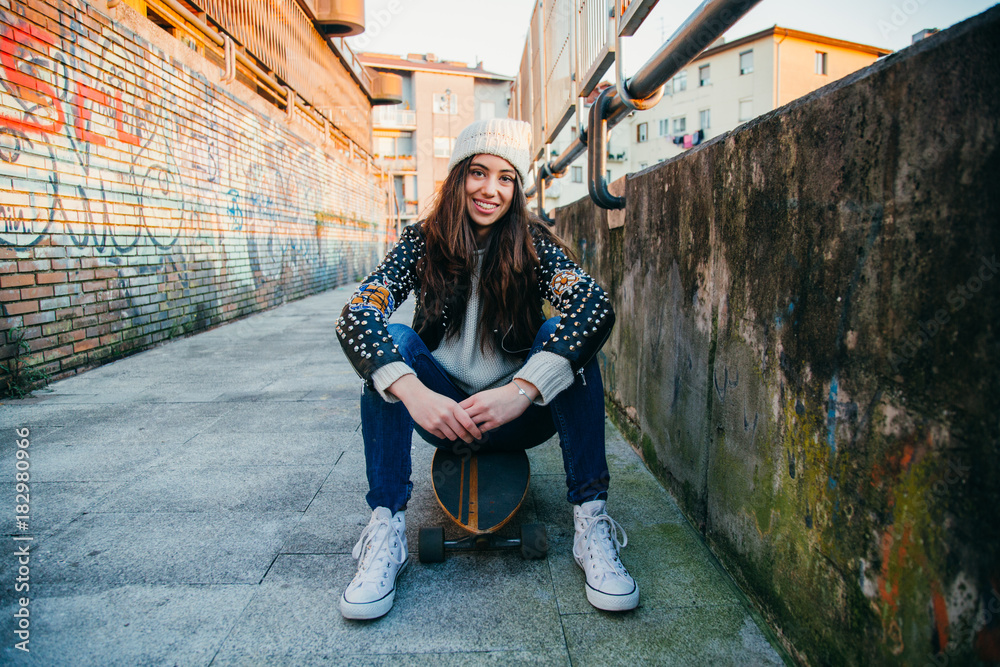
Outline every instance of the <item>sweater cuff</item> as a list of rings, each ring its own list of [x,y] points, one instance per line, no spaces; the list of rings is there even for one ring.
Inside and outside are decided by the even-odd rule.
[[[513,378],[522,379],[534,385],[540,392],[539,396],[533,403],[542,406],[547,405],[552,399],[562,391],[572,385],[574,377],[569,360],[555,353],[544,351],[540,351],[529,358],[525,364]]]
[[[409,367],[406,363],[398,361],[382,366],[372,373],[371,380],[376,390],[383,399],[388,403],[393,403],[400,402],[400,399],[390,394],[386,393],[386,389],[390,386],[397,380],[407,374],[415,374],[415,371]]]

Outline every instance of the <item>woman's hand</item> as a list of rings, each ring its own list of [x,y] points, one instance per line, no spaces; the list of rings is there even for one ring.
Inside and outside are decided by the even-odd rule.
[[[393,394],[403,402],[413,420],[423,429],[434,436],[448,440],[460,439],[467,443],[480,439],[483,434],[466,410],[453,400],[429,389],[413,373],[401,377],[390,385],[386,391]]]
[[[492,430],[519,417],[531,404],[539,394],[538,390],[530,383],[520,379],[516,381],[527,395],[520,394],[518,385],[513,382],[498,388],[476,393],[458,404],[472,419],[482,431]]]

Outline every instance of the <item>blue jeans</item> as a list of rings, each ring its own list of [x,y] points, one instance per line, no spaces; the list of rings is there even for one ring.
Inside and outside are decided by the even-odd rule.
[[[366,386],[360,401],[369,491],[365,499],[372,508],[383,506],[395,512],[405,508],[412,489],[410,449],[414,427],[431,444],[458,453],[531,448],[544,442],[558,431],[563,455],[569,503],[580,504],[590,500],[606,498],[610,476],[605,456],[603,385],[598,365],[595,358],[584,367],[583,375],[575,374],[573,384],[561,392],[545,406],[532,405],[518,418],[486,433],[482,440],[470,443],[440,439],[426,432],[414,423],[402,402],[388,403],[374,390]],[[420,338],[409,326],[391,323],[388,329],[403,358],[426,387],[459,402],[469,396],[456,387]],[[543,343],[554,331],[559,319],[553,318],[542,324],[528,357],[540,351]]]

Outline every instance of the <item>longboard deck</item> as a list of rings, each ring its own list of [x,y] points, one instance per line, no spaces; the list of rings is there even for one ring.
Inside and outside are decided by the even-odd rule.
[[[495,532],[504,526],[520,508],[526,498],[530,479],[530,467],[525,451],[510,451],[457,455],[442,449],[436,449],[432,463],[432,482],[435,495],[441,507],[451,520],[473,534],[483,534]]]

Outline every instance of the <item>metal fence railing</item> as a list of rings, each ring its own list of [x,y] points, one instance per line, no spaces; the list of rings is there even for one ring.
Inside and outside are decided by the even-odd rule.
[[[544,84],[547,100],[551,101],[546,105],[544,123],[548,136],[557,133],[571,116],[573,108],[572,101],[576,93],[574,82],[576,69],[575,64],[574,14],[575,8],[575,0],[544,0],[543,10],[544,22],[543,26],[544,36],[545,70]]]
[[[415,110],[397,108],[397,106],[379,106],[372,109],[373,126],[377,128],[415,128],[417,123]]]
[[[610,20],[610,3],[606,0],[576,0],[577,31],[579,43],[578,57],[576,67],[578,86],[578,95],[583,96],[589,95],[613,62],[614,54],[614,43],[613,24]]]
[[[315,28],[312,22],[295,0],[191,0],[191,4],[199,6],[208,16],[278,77],[363,147],[370,142],[370,104],[364,92],[371,92],[371,77],[360,64],[353,68],[348,67],[355,58],[341,38],[340,43],[342,62]],[[362,88],[351,84],[352,77]]]

